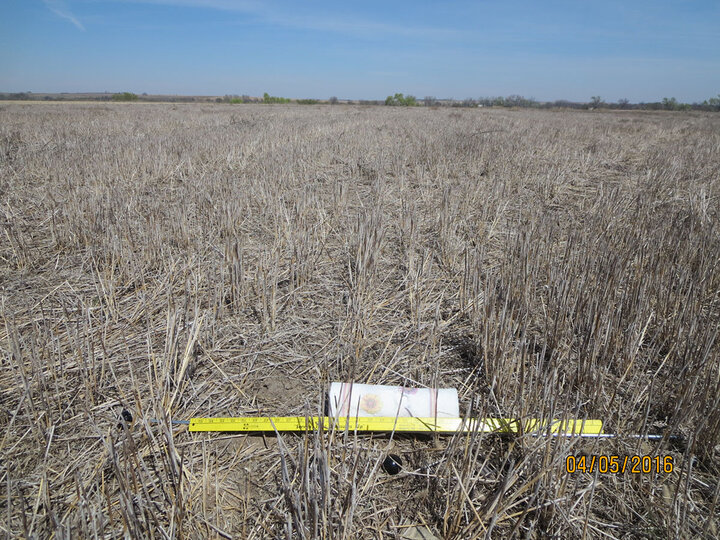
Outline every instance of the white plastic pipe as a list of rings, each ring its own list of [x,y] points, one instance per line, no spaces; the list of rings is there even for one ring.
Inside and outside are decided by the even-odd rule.
[[[397,386],[374,385],[333,382],[330,387],[330,414],[334,417],[420,417],[459,418],[459,403],[457,390],[453,388],[443,389],[419,388],[408,388]]]

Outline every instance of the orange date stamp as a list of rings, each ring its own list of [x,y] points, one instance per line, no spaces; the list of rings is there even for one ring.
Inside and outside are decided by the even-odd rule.
[[[669,455],[664,456],[634,455],[581,455],[575,456],[571,455],[566,458],[565,465],[566,473],[571,474],[576,473],[625,474],[671,474],[674,469],[673,457]]]

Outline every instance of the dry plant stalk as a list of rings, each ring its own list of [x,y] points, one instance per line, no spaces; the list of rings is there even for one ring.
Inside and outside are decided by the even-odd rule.
[[[397,538],[419,524],[443,538],[717,537],[720,514],[720,234],[720,116],[699,113],[571,112],[279,106],[173,105],[122,105],[115,104],[5,104],[0,111],[0,348],[1,357],[0,530],[7,537],[278,538]],[[466,413],[477,416],[605,419],[607,430],[622,433],[665,431],[684,435],[684,444],[618,439],[597,441],[538,438],[522,433],[508,440],[480,433],[448,438],[373,438],[318,432],[273,438],[191,435],[171,422],[172,417],[317,414],[328,381],[350,379],[365,383],[458,387]],[[673,455],[676,466],[672,474],[620,475],[565,474],[565,457],[578,454]],[[405,472],[391,478],[379,467],[388,451],[403,456]]]

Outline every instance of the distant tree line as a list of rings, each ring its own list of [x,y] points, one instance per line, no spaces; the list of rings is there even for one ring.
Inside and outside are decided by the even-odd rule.
[[[445,99],[439,99],[433,96],[427,96],[422,101],[423,105],[431,107],[445,106],[454,107],[505,107],[551,109],[557,108],[590,110],[599,109],[688,111],[692,110],[709,111],[720,111],[720,95],[706,100],[701,103],[696,102],[691,104],[679,102],[675,97],[664,98],[659,102],[648,102],[632,103],[627,99],[621,99],[616,102],[606,102],[599,96],[592,96],[588,102],[576,102],[565,100],[558,100],[550,102],[541,102],[532,98],[528,98],[518,95],[511,95],[507,97],[495,97],[467,98],[463,100]]]
[[[229,103],[233,104],[246,103],[260,102],[262,100],[252,98],[247,95],[237,96],[239,95],[227,95],[215,99],[215,102],[220,103]]]
[[[7,100],[30,100],[35,99],[30,92],[20,92],[18,93],[8,93],[0,94],[0,99]]]
[[[701,102],[683,103],[672,97],[665,97],[661,101],[632,103],[627,99],[621,99],[616,102],[607,102],[599,96],[592,96],[588,102],[578,102],[566,100],[543,102],[517,95],[492,97],[466,98],[462,100],[448,99],[440,99],[429,95],[419,101],[415,96],[396,93],[383,100],[344,100],[342,103],[371,106],[418,106],[423,105],[427,107],[493,107],[555,109],[583,109],[587,110],[604,109],[633,110],[702,111],[720,111],[720,94]],[[92,94],[40,94],[29,92],[16,93],[0,93],[0,100],[62,101],[66,100],[101,101],[142,101],[187,103],[212,101],[231,104],[248,103],[282,104],[293,103],[308,105],[327,103],[334,105],[340,103],[335,95],[324,101],[315,99],[294,99],[272,96],[266,92],[261,99],[244,95],[227,95],[215,98],[196,96],[149,96],[144,92],[141,96],[131,92]]]
[[[140,95],[129,92],[117,93],[113,94],[109,93],[100,93],[102,94],[90,93],[86,94],[80,93],[57,93],[49,94],[25,92],[19,93],[0,93],[0,100],[18,100],[41,101],[98,101],[102,102],[115,101],[134,101],[157,102],[183,103],[204,102],[212,101],[211,98],[196,96],[170,95],[154,96],[144,93]],[[219,101],[225,98],[218,98],[214,101]]]
[[[214,99],[218,103],[228,103],[232,104],[247,103],[283,104],[289,103],[293,102],[290,98],[272,96],[265,92],[262,98],[253,98],[247,95],[238,96],[236,95],[225,95],[224,97]],[[320,101],[315,99],[296,99],[294,102],[299,104],[311,105],[320,103]]]
[[[270,104],[278,104],[289,103],[292,101],[288,98],[272,96],[270,96],[266,91],[263,96],[263,103]]]

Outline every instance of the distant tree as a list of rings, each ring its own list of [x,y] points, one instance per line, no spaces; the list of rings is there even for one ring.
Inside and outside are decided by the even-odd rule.
[[[385,101],[385,105],[390,106],[398,106],[403,104],[404,99],[404,95],[401,93],[397,93],[393,96],[388,96]]]
[[[505,98],[497,98],[497,105],[512,107],[535,107],[539,105],[534,98],[526,98],[520,95],[511,95]]]
[[[675,97],[669,98],[665,97],[662,101],[662,105],[665,110],[677,110],[679,109],[679,105]]]
[[[522,103],[524,99],[522,96],[518,95],[509,95],[505,100],[505,105],[508,106],[521,106]]]
[[[717,95],[719,96],[711,98],[703,102],[703,107],[706,108],[713,110],[720,110],[720,94]]]
[[[416,97],[411,95],[405,96],[401,93],[397,93],[393,96],[388,96],[385,101],[385,105],[394,106],[416,106],[418,105]]]
[[[267,103],[271,104],[276,103],[290,103],[290,99],[288,98],[270,96],[266,91],[263,96],[263,103]]]
[[[133,101],[137,101],[139,97],[135,94],[130,92],[119,93],[113,94],[112,99],[114,101],[120,101],[124,102]]]
[[[663,109],[663,103],[659,102],[642,102],[638,104],[639,108],[643,110],[659,110]]]
[[[623,98],[618,100],[618,106],[620,109],[624,109],[628,108],[629,104],[629,100],[627,98]]]
[[[604,102],[600,96],[591,96],[590,106],[594,108],[599,108],[606,104]]]
[[[328,101],[332,105],[334,105],[338,103],[338,98],[335,96],[331,96]]]
[[[423,101],[424,105],[428,107],[435,106],[439,105],[439,102],[435,96],[427,96],[423,98]]]

